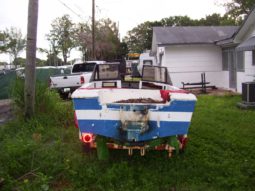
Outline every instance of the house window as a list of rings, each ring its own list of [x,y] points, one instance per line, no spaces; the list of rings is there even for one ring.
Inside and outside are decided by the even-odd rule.
[[[222,53],[222,67],[223,71],[228,71],[229,70],[228,63],[228,51],[227,50],[223,50]]]
[[[255,65],[255,50],[253,50],[252,53],[252,65]]]
[[[237,71],[239,72],[243,72],[244,70],[244,52],[242,51],[237,51],[236,53],[237,67]]]

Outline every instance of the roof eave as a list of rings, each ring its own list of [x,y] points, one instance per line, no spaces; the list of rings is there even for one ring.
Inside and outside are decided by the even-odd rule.
[[[215,45],[215,43],[213,42],[190,42],[188,43],[160,43],[156,44],[158,45],[158,47],[170,46],[185,45],[203,45],[201,44],[206,45]]]
[[[236,32],[234,36],[234,39],[232,39],[236,42],[239,42],[239,44],[242,38],[243,40],[243,36],[247,33],[245,32],[250,28],[248,27],[249,25],[254,23],[255,11],[255,4],[249,13],[246,17],[242,24]]]

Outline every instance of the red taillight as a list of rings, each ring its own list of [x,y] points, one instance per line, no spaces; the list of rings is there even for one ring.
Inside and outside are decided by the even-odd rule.
[[[80,83],[83,84],[85,83],[85,80],[83,76],[81,76],[80,79]]]
[[[92,142],[93,134],[89,133],[82,133],[82,140],[84,143],[88,143]]]
[[[76,114],[76,112],[74,112],[74,119],[75,127],[78,128],[78,122]]]

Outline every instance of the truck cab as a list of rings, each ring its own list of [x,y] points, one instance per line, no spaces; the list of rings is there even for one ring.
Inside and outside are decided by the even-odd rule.
[[[70,97],[71,93],[81,86],[82,84],[87,83],[89,82],[94,68],[97,64],[102,64],[106,62],[104,61],[87,61],[80,63],[76,63],[72,66],[71,70],[71,74],[63,74],[55,76],[51,76],[50,79],[50,88],[52,89],[56,89],[60,94],[63,98]]]

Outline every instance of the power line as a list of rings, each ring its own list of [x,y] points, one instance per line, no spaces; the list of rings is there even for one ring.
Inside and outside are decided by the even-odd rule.
[[[76,4],[72,4],[78,9],[76,10],[80,10],[78,11],[83,14],[84,12],[85,11],[81,9],[80,6],[79,6],[75,3]]]
[[[83,20],[82,16],[81,15],[77,13],[67,5],[62,1],[60,0],[58,0],[59,2],[73,13],[81,19]]]

